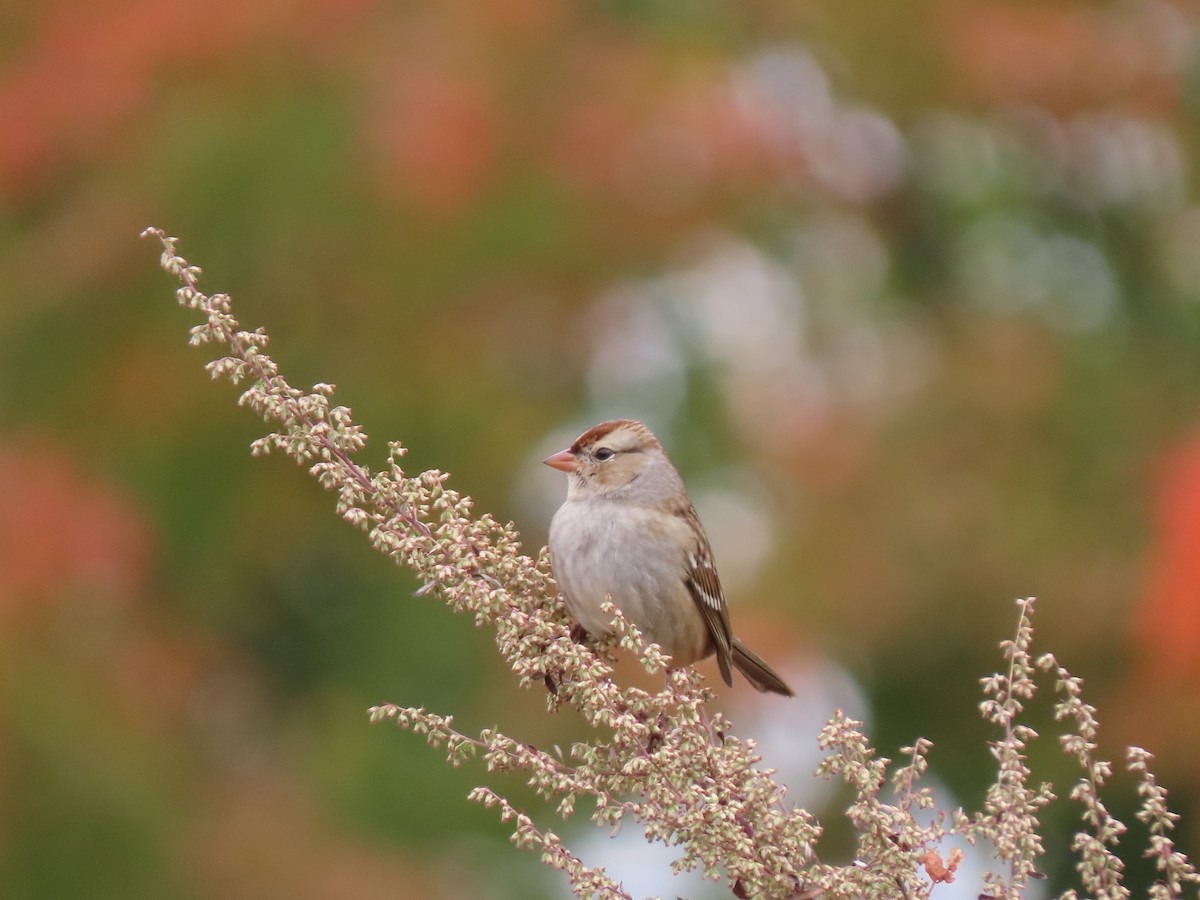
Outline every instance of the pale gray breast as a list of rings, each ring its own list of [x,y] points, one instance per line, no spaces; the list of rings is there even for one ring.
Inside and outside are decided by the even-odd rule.
[[[549,542],[555,575],[572,614],[590,634],[607,634],[610,618],[599,611],[607,596],[640,628],[647,639],[658,643],[683,666],[706,654],[709,640],[702,620],[684,584],[686,553],[665,549],[685,546],[690,534],[687,524],[623,502],[593,498],[585,510],[584,502],[568,501],[558,510],[551,524]]]

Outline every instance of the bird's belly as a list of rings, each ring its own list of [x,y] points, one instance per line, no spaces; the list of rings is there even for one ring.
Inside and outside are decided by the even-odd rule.
[[[686,588],[683,553],[676,559],[662,552],[635,515],[621,517],[628,523],[622,526],[610,518],[588,514],[585,521],[568,522],[575,511],[564,508],[555,518],[549,535],[554,573],[573,617],[593,636],[610,633],[612,616],[601,611],[601,605],[610,598],[628,620],[638,627],[646,641],[660,644],[677,665],[687,665],[711,652],[711,641],[697,608]]]

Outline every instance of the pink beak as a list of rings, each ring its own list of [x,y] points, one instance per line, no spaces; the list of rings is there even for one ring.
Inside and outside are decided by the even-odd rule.
[[[561,471],[569,473],[579,469],[579,462],[573,453],[569,450],[563,450],[550,456],[543,460],[544,464]]]

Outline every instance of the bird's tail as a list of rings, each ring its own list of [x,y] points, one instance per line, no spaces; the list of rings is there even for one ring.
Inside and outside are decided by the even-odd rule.
[[[735,636],[732,640],[731,653],[733,665],[744,675],[754,688],[761,692],[772,692],[786,696],[794,696],[793,691],[771,667]]]

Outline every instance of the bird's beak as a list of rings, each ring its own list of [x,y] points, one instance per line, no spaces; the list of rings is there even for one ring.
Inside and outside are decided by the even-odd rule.
[[[561,471],[568,473],[576,471],[579,467],[579,462],[573,453],[568,449],[554,454],[543,460],[544,464]]]

